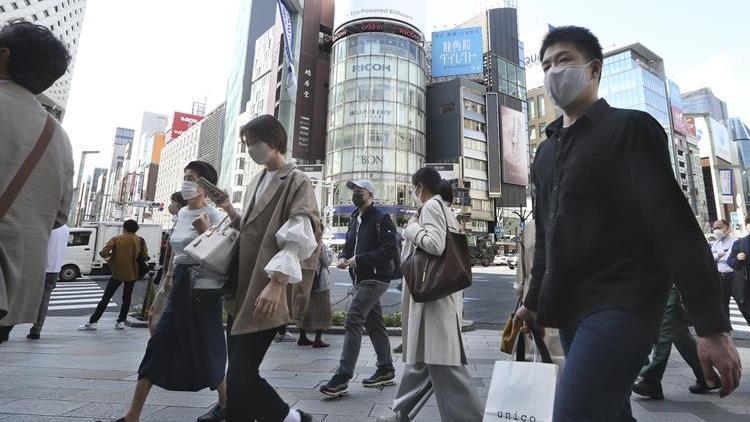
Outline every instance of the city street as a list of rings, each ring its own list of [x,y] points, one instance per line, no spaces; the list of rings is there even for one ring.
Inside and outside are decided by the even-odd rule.
[[[11,332],[10,342],[0,345],[0,378],[0,422],[80,422],[111,421],[122,415],[130,401],[137,376],[136,371],[148,339],[148,330],[140,328],[129,328],[123,331],[114,331],[114,315],[106,314],[96,332],[76,332],[80,317],[49,317],[40,341],[26,340],[24,326]],[[294,343],[273,344],[261,368],[261,372],[289,403],[313,414],[316,421],[335,422],[355,422],[374,421],[376,416],[386,415],[396,392],[396,387],[387,387],[383,390],[363,388],[359,382],[374,372],[376,359],[371,343],[365,338],[354,379],[350,386],[350,397],[332,401],[324,399],[316,388],[329,379],[338,362],[343,340],[342,335],[325,335],[324,339],[332,345],[329,349],[300,348]],[[674,351],[662,383],[666,398],[663,402],[632,398],[635,417],[641,422],[738,422],[750,420],[750,378],[745,377],[737,391],[727,399],[721,400],[715,393],[699,396],[689,394],[686,387],[694,382],[690,370]],[[216,393],[206,390],[196,393],[168,392],[155,387],[147,402],[142,420],[157,422],[189,422],[205,412],[216,400]],[[497,330],[476,330],[465,335],[470,371],[484,401],[487,395],[494,361],[508,358],[499,351],[499,334]],[[433,397],[416,420],[423,422],[439,421],[438,411]],[[745,368],[750,366],[750,345],[746,343],[740,352]],[[397,377],[404,366],[397,357]],[[393,336],[390,343],[394,346],[402,340]]]

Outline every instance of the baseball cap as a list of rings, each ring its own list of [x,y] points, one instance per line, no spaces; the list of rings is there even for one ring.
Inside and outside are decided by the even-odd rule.
[[[348,189],[352,190],[358,188],[364,189],[374,195],[375,194],[375,190],[374,186],[371,181],[364,179],[363,180],[353,181],[348,181],[346,185]]]

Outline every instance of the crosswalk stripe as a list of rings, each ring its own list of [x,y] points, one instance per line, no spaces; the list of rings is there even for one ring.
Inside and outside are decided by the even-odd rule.
[[[51,300],[65,299],[82,298],[101,298],[103,293],[99,292],[98,293],[94,293],[77,295],[56,295],[51,296]]]
[[[50,304],[55,305],[59,304],[82,303],[97,303],[102,299],[100,298],[82,298],[80,299],[68,299],[54,300],[50,300]]]
[[[90,304],[86,304],[66,305],[62,305],[50,306],[47,310],[60,310],[83,309],[92,309],[97,307],[97,303],[92,303]],[[114,303],[109,303],[106,307],[115,307],[118,306]]]
[[[58,289],[54,289],[54,292],[72,292],[85,291],[92,290],[101,291],[103,290],[97,287],[76,287],[78,288]]]
[[[51,292],[53,296],[57,294],[80,294],[99,293],[103,293],[103,291],[99,289],[89,289],[85,290],[65,291],[58,292],[56,291]]]

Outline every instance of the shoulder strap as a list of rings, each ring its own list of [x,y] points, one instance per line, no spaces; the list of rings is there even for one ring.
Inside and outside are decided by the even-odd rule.
[[[13,203],[44,153],[48,145],[55,130],[55,120],[48,114],[44,127],[39,137],[31,151],[0,198],[0,219],[3,218]]]

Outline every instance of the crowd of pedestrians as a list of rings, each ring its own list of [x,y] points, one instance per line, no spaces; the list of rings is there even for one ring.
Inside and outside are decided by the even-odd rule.
[[[149,313],[150,338],[143,355],[130,408],[118,421],[137,422],[153,385],[172,391],[217,390],[218,402],[199,422],[311,422],[310,414],[290,406],[259,373],[273,340],[289,340],[288,323],[300,327],[298,346],[328,347],[321,335],[331,325],[331,263],[350,273],[354,293],[345,317],[343,349],[337,370],[319,390],[325,397],[338,398],[348,394],[366,329],[377,355],[377,372],[361,381],[366,388],[399,384],[390,415],[379,421],[411,421],[433,393],[443,422],[482,421],[484,408],[466,365],[470,363],[461,332],[462,290],[418,302],[406,282],[402,288],[403,373],[397,378],[380,300],[394,279],[402,280],[401,265],[419,250],[433,257],[445,256],[450,234],[464,231],[452,210],[453,188],[434,168],[421,168],[411,176],[413,200],[418,210],[400,235],[390,216],[375,205],[377,192],[371,180],[348,181],[354,207],[342,253],[334,258],[322,240],[323,228],[311,179],[286,160],[287,132],[275,117],[263,114],[241,127],[240,137],[253,161],[262,167],[245,190],[245,209],[238,213],[227,198],[216,200],[205,184],[217,184],[217,171],[205,161],[187,163],[181,191],[172,195],[169,210],[174,217],[156,298]],[[743,366],[730,336],[729,302],[732,297],[748,320],[747,284],[750,236],[735,240],[726,221],[716,221],[710,249],[672,173],[663,128],[645,112],[612,108],[597,93],[603,65],[602,49],[594,35],[582,27],[557,27],[546,36],[540,52],[547,90],[564,115],[546,128],[547,140],[539,147],[533,167],[536,200],[535,217],[524,235],[518,281],[520,303],[513,325],[524,333],[548,329],[548,345],[564,363],[555,397],[554,421],[632,421],[629,392],[662,399],[661,381],[673,343],[693,370],[697,382],[688,389],[697,394],[718,390],[723,398],[738,387]],[[39,339],[67,231],[66,223],[72,191],[73,164],[70,143],[59,125],[34,98],[64,73],[70,58],[63,44],[43,27],[18,21],[0,30],[0,237],[0,342],[5,341],[15,324],[33,323],[28,339]],[[115,329],[124,328],[133,288],[148,252],[137,222],[130,219],[100,253],[108,262],[113,275],[94,314],[79,330],[93,331],[116,290],[123,285],[123,301]],[[238,234],[227,274],[217,273],[185,251],[189,244],[224,221]],[[196,287],[209,281],[221,286],[221,294],[211,294]],[[698,337],[692,337],[687,325],[693,325]]]

